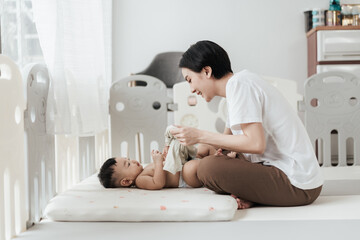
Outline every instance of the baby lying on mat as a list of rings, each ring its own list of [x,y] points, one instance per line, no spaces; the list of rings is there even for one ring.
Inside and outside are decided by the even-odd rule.
[[[197,177],[197,167],[200,161],[199,159],[195,159],[197,151],[196,146],[182,146],[171,134],[169,130],[175,126],[170,126],[166,129],[165,136],[165,147],[162,154],[157,150],[153,150],[151,154],[153,162],[148,165],[144,168],[138,161],[125,158],[111,158],[106,161],[101,168],[98,176],[102,185],[106,188],[126,187],[135,186],[143,189],[156,190],[164,188],[191,187],[201,187],[202,185]],[[194,160],[188,161],[193,158]]]
[[[99,175],[98,174],[100,181],[105,188],[128,187],[135,186],[142,189],[155,190],[159,190],[163,188],[170,188],[185,187],[188,185],[191,187],[201,187],[202,185],[197,178],[196,171],[199,160],[191,160],[184,165],[182,172],[177,172],[173,174],[163,169],[165,157],[165,155],[157,150],[153,150],[151,153],[153,161],[144,168],[138,161],[125,158],[111,158],[107,160],[101,168]],[[185,180],[186,183],[182,182]]]
[[[196,157],[204,157],[197,154],[197,150],[195,146],[183,146],[171,135],[170,130],[173,126],[169,126],[166,131],[165,136],[165,147],[162,154],[157,150],[153,150],[151,154],[153,162],[148,165],[144,168],[138,161],[122,157],[118,158],[111,158],[106,161],[101,168],[98,176],[102,185],[106,188],[128,187],[135,186],[142,189],[157,190],[164,188],[191,187],[201,187],[202,185],[197,176],[197,168],[200,162],[200,159],[192,159]],[[210,154],[220,155],[223,154],[221,149],[217,150],[214,149]],[[236,153],[232,152],[226,154],[230,157],[236,157]]]

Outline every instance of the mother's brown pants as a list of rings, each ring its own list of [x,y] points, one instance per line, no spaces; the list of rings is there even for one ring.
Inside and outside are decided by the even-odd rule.
[[[243,200],[247,200],[259,204],[277,206],[296,206],[309,204],[316,200],[321,191],[321,186],[317,188],[308,190],[300,189],[292,185],[286,175],[280,170],[273,166],[267,166],[260,163],[252,163],[248,161],[241,155],[237,158],[231,158],[225,155],[217,156],[212,155],[203,158],[200,162],[197,172],[198,177],[204,186],[220,194],[233,194]]]

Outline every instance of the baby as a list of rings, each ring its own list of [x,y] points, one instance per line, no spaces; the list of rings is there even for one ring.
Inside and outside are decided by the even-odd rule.
[[[98,176],[102,185],[106,188],[127,187],[135,186],[142,189],[157,190],[164,188],[191,187],[201,187],[202,185],[197,176],[197,169],[200,162],[200,158],[211,154],[220,155],[225,154],[229,157],[236,157],[236,152],[231,152],[227,153],[221,149],[216,150],[214,147],[208,146],[203,149],[198,149],[194,146],[183,146],[177,139],[173,137],[170,131],[175,126],[170,126],[166,128],[165,137],[165,147],[162,153],[157,150],[153,150],[151,154],[153,162],[148,165],[144,168],[138,161],[125,158],[111,158],[106,161],[101,168]]]
[[[185,163],[182,170],[173,174],[163,169],[166,152],[162,153],[157,150],[153,150],[151,154],[153,161],[144,168],[138,161],[125,158],[111,158],[106,161],[101,168],[98,176],[102,185],[106,188],[128,187],[135,186],[138,188],[152,190],[159,190],[163,188],[173,188],[190,186],[191,187],[202,187],[202,183],[198,180],[196,172],[200,160],[191,160]]]
[[[182,146],[177,139],[173,137],[170,131],[175,126],[168,126],[165,132],[165,147],[162,153],[157,150],[152,150],[151,155],[153,162],[148,165],[144,168],[138,161],[125,158],[111,158],[106,161],[101,168],[98,176],[103,186],[107,188],[124,187],[136,186],[143,189],[156,190],[164,188],[191,187],[201,187],[202,185],[197,176],[197,167],[200,162],[200,159],[193,159],[196,157],[197,149],[195,146]]]

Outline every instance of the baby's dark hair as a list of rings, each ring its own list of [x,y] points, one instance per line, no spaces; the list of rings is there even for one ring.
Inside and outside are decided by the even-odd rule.
[[[110,158],[106,160],[102,166],[98,175],[100,182],[105,188],[114,188],[116,187],[114,181],[113,177],[112,177],[114,172],[114,168],[112,168],[116,165],[116,161],[115,158]]]

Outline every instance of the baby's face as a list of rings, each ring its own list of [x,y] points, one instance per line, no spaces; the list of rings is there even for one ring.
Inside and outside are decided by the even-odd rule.
[[[129,160],[131,159],[120,157],[122,158],[115,158],[116,162],[116,164],[114,167],[114,176],[116,180],[117,185],[119,181],[123,178],[128,178],[132,180],[135,180],[138,175],[143,171],[143,167],[138,161],[134,160]]]

